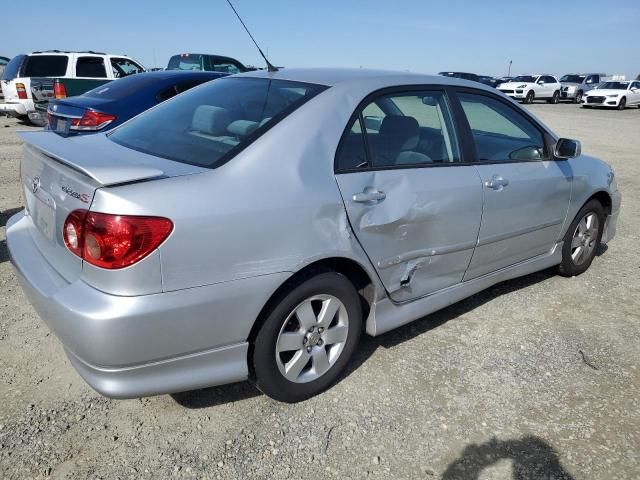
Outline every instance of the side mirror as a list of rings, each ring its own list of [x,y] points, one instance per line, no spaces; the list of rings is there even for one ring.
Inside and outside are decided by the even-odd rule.
[[[538,81],[537,84],[540,85],[544,85],[545,82],[543,81]]]
[[[438,100],[433,96],[426,96],[422,98],[422,102],[424,105],[433,106],[437,106],[438,104]]]
[[[563,138],[559,139],[554,148],[554,154],[555,158],[560,159],[570,159],[575,158],[581,155],[581,142],[577,140]]]

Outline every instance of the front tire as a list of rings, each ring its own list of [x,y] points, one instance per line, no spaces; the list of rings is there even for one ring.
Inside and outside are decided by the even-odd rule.
[[[582,91],[578,91],[575,96],[574,99],[574,103],[579,104],[580,104],[583,96],[583,92]]]
[[[585,272],[591,264],[595,256],[596,250],[601,241],[605,219],[605,213],[602,204],[596,200],[591,200],[582,207],[569,227],[565,235],[562,250],[562,261],[558,268],[560,275],[569,277],[579,275]]]
[[[264,393],[273,399],[290,403],[302,401],[320,393],[330,387],[338,378],[346,366],[357,346],[362,328],[362,311],[359,296],[352,283],[342,274],[331,271],[321,271],[315,275],[295,283],[277,299],[258,332],[252,345],[253,353],[251,359],[256,386]]]
[[[552,98],[548,100],[548,103],[553,104],[558,104],[559,102],[560,93],[559,91],[555,91],[553,94]]]
[[[535,94],[532,89],[527,94],[524,101],[525,104],[532,104],[535,98]]]
[[[618,110],[624,110],[626,106],[626,97],[622,97],[617,107]]]

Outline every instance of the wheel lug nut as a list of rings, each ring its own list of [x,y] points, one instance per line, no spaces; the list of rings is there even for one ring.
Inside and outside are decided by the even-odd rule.
[[[317,343],[317,345],[321,346],[322,344],[323,346],[323,340],[321,339],[319,339]]]
[[[319,327],[318,332],[321,333],[325,330],[324,329],[323,327]]]
[[[306,349],[309,354],[312,350],[312,347],[310,346],[308,346],[307,349]]]
[[[303,340],[303,344],[306,344],[308,340],[307,337],[304,337]]]

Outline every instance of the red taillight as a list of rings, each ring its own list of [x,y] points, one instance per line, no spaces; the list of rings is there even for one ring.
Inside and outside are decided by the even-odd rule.
[[[63,228],[63,235],[65,244],[69,250],[91,264],[107,269],[117,269],[129,266],[141,260],[153,251],[166,239],[173,229],[173,223],[167,218],[107,214],[75,209],[67,218]]]
[[[81,119],[72,119],[70,126],[71,131],[72,130],[95,131],[103,128],[117,118],[116,116],[91,110],[86,110]]]
[[[67,96],[66,89],[63,83],[61,83],[59,79],[55,79],[57,80],[54,80],[54,96],[56,99],[60,99],[68,97]]]
[[[26,89],[23,83],[16,83],[16,88],[19,100],[20,99],[26,99],[28,98]]]

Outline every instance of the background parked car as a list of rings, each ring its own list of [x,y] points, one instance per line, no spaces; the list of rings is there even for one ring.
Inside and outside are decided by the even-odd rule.
[[[219,55],[190,53],[182,53],[184,54],[175,55],[170,58],[166,70],[185,70],[216,71],[231,74],[242,73],[251,70],[239,61],[233,58]]]
[[[594,89],[586,93],[583,97],[581,106],[585,108],[589,108],[593,106],[613,108],[623,110],[628,106],[636,105],[640,107],[640,81],[635,80],[633,81],[610,81],[599,84],[597,89]]]
[[[151,107],[191,88],[214,79],[228,75],[220,72],[157,71],[144,73],[113,81],[86,92],[82,95],[49,102],[47,128],[63,136],[104,132],[121,124]]]
[[[39,112],[36,112],[32,92],[32,86],[42,92],[42,98],[47,98],[49,92],[53,98],[53,78],[59,78],[66,91],[65,96],[81,94],[102,83],[134,73],[145,71],[144,66],[125,55],[114,55],[89,51],[75,52],[51,50],[42,52],[36,52],[26,55],[22,54],[13,58],[6,67],[0,84],[5,97],[4,103],[0,104],[0,109],[10,116],[29,119],[37,124],[43,121]],[[37,82],[45,82],[50,88],[33,85]]]
[[[479,76],[479,81],[484,84],[496,88],[502,83],[504,83],[502,81],[496,78],[489,76]]]
[[[546,74],[536,74],[534,75],[523,75],[514,77],[511,81],[502,84],[497,88],[507,95],[517,100],[521,100],[525,103],[531,103],[537,99],[544,99],[551,103],[559,103],[561,85],[555,76]]]
[[[561,100],[571,100],[575,103],[581,103],[584,93],[596,87],[599,83],[607,81],[612,78],[606,74],[600,73],[585,73],[581,74],[567,74],[560,78],[561,86]]]
[[[8,57],[0,56],[0,77],[1,79],[6,65],[8,64],[10,60]],[[0,101],[4,100],[4,96],[1,89],[0,90]],[[1,111],[0,114],[2,113]]]

